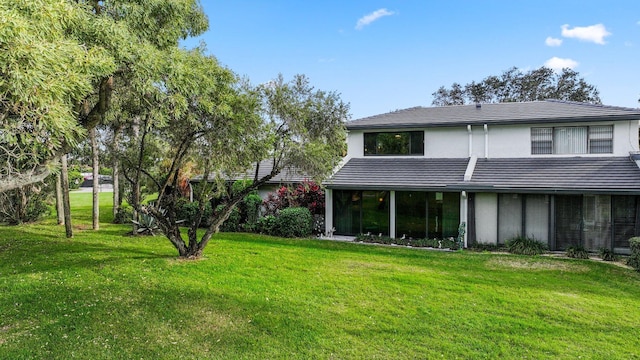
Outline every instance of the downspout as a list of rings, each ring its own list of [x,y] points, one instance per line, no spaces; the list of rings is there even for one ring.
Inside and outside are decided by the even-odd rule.
[[[193,198],[194,194],[192,193],[194,193],[193,188],[191,182],[191,181],[188,182],[189,188],[189,198],[190,202],[193,202]]]
[[[488,131],[488,125],[486,124],[484,124],[485,145],[484,148],[485,155],[485,159],[488,159],[489,154],[488,149],[489,142]]]
[[[460,213],[461,222],[465,224],[465,231],[463,236],[463,240],[464,248],[468,248],[467,241],[467,236],[468,230],[467,232],[468,216],[468,196],[466,191],[462,191],[461,194],[461,205],[462,205],[460,210],[461,214]]]
[[[469,149],[468,153],[468,157],[471,157],[472,155],[473,150],[472,131],[472,127],[471,125],[467,125],[468,137],[468,145]]]

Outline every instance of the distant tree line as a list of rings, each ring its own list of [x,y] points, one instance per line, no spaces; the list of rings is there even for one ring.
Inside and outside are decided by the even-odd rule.
[[[461,105],[479,103],[522,102],[552,99],[600,104],[599,92],[595,86],[588,83],[574,70],[567,68],[558,73],[552,69],[544,67],[528,71],[523,71],[513,66],[499,75],[491,75],[478,82],[473,81],[464,85],[453,83],[450,88],[442,86],[432,94],[433,98],[432,105],[438,106]]]

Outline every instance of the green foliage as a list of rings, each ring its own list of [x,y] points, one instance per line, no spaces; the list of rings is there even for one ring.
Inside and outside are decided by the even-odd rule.
[[[525,72],[514,67],[505,71],[500,76],[489,76],[479,82],[472,81],[463,86],[457,83],[452,84],[451,88],[440,87],[436,92],[432,93],[433,98],[432,105],[437,106],[458,105],[480,103],[517,102],[535,101],[551,99],[601,104],[599,93],[596,87],[587,83],[576,71],[566,68],[559,73],[545,66]]]
[[[53,186],[51,180],[45,183],[37,185],[30,185],[0,193],[0,223],[5,223],[11,225],[19,225],[23,223],[35,222],[39,220],[44,216],[50,213],[49,206],[52,200]]]
[[[629,258],[627,260],[627,264],[632,267],[638,271],[640,271],[640,237],[634,237],[630,239],[629,240],[631,254]]]
[[[507,250],[505,246],[505,245],[500,244],[496,244],[480,243],[477,242],[468,247],[469,250],[480,252],[492,252],[505,251]]]
[[[185,198],[178,198],[176,206],[176,217],[178,221],[183,220],[182,225],[190,226],[194,221],[199,210],[199,202],[196,201],[192,202]],[[200,226],[204,228],[209,227],[211,224],[212,209],[211,205],[208,201],[204,207],[204,209],[201,221]]]
[[[246,195],[241,204],[242,212],[242,219],[241,221],[243,230],[249,232],[253,232],[257,230],[257,224],[260,214],[260,210],[263,200],[257,193]]]
[[[276,216],[272,215],[267,215],[260,218],[257,223],[257,232],[267,235],[276,235],[276,231],[278,223]]]
[[[234,232],[241,231],[241,215],[240,211],[236,205],[232,210],[229,216],[223,223],[220,227],[220,231],[227,232]],[[224,205],[219,205],[216,209],[216,213],[219,213],[224,207]]]
[[[146,213],[139,213],[138,216],[138,221],[134,220],[130,220],[137,225],[137,234],[142,235],[149,235],[153,236],[157,232],[159,231],[159,227],[156,219],[152,216]]]
[[[567,248],[566,252],[566,256],[571,258],[582,259],[589,259],[589,252],[582,246],[579,245],[575,246],[571,246]]]
[[[619,256],[614,253],[613,250],[606,248],[600,248],[599,251],[599,255],[603,261],[617,261],[619,260]]]
[[[115,224],[129,224],[132,222],[133,218],[133,212],[131,207],[129,206],[121,206],[118,210],[118,211],[113,220],[114,225]]]
[[[391,244],[415,247],[425,247],[441,249],[451,249],[455,250],[458,249],[458,243],[454,238],[442,239],[437,239],[433,238],[431,239],[425,238],[421,239],[397,238],[393,238],[386,236],[382,236],[371,234],[357,234],[354,241],[359,242],[385,244],[389,245]]]
[[[506,247],[509,252],[514,254],[529,255],[539,255],[543,253],[547,250],[547,246],[541,242],[533,238],[525,237],[521,236],[507,240],[505,243]]]
[[[73,170],[69,170],[68,172],[69,184],[69,188],[72,189],[77,189],[80,187],[84,180],[84,176],[79,172],[81,171]]]
[[[307,237],[312,234],[313,218],[311,213],[307,208],[297,207],[292,207],[281,210],[276,219],[275,235],[285,237]]]
[[[307,207],[313,215],[324,215],[325,205],[325,197],[324,190],[316,182],[306,179],[302,182],[294,187],[290,186],[282,186],[274,193],[269,193],[267,198],[264,202],[265,209],[267,214],[275,215],[281,210],[288,207]]]

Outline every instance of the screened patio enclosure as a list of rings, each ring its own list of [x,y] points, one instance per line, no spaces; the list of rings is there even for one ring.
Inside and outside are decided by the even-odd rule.
[[[395,205],[394,209],[395,221],[395,237],[417,238],[445,238],[457,236],[460,219],[460,193],[454,192],[395,191]],[[344,235],[370,234],[390,236],[392,203],[389,191],[333,190],[333,214],[335,234]]]
[[[547,244],[551,250],[565,250],[570,247],[581,246],[590,251],[597,251],[602,248],[624,253],[629,249],[629,239],[639,233],[639,205],[638,196],[611,195],[601,194],[562,195],[526,194],[507,193],[497,195],[497,244],[503,244],[511,238],[522,236],[530,237]]]

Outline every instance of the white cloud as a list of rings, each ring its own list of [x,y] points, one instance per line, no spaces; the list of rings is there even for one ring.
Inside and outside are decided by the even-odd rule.
[[[360,30],[365,26],[377,20],[382,17],[387,16],[393,15],[396,13],[392,11],[388,11],[386,8],[382,8],[364,16],[358,20],[355,29]]]
[[[607,31],[603,24],[599,24],[583,27],[574,27],[573,29],[569,29],[569,25],[566,24],[561,26],[562,31],[561,33],[563,37],[572,38],[576,38],[582,41],[593,42],[601,45],[605,44],[604,38],[612,34]]]
[[[544,63],[544,66],[550,68],[554,70],[559,71],[565,68],[569,68],[572,69],[578,66],[580,64],[576,61],[568,58],[562,59],[564,58],[552,57]]]
[[[547,37],[545,41],[545,44],[548,46],[553,47],[557,47],[561,45],[563,41],[562,39],[559,39],[551,37]]]

